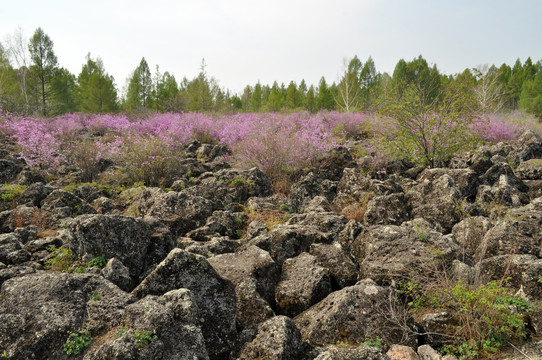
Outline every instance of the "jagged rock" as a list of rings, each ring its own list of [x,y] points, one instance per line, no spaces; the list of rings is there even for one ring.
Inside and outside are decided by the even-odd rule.
[[[47,183],[47,181],[45,177],[41,174],[33,170],[28,169],[26,168],[22,168],[24,169],[20,172],[15,180],[16,183],[23,186],[29,186],[35,183],[43,183],[43,184]]]
[[[16,251],[21,249],[22,245],[18,236],[13,233],[8,234],[4,234],[0,235],[0,262],[7,264],[12,263],[8,259],[9,254]]]
[[[337,195],[333,201],[333,206],[338,209],[342,209],[348,205],[355,203],[365,203],[374,196],[387,195],[394,193],[399,193],[403,191],[401,187],[394,181],[390,179],[384,181],[376,179],[373,179],[361,173],[358,169],[348,168],[344,170],[343,175],[337,186]]]
[[[36,239],[38,233],[38,229],[37,226],[32,225],[24,227],[21,227],[14,229],[14,233],[18,236],[22,244],[25,244]]]
[[[130,277],[137,278],[146,270],[151,241],[151,228],[148,222],[141,219],[137,219],[115,215],[84,215],[72,220],[67,229],[67,238],[73,252],[87,261],[98,256],[102,256],[107,260],[116,256],[130,271]]]
[[[0,224],[2,227],[2,232],[6,233],[14,231],[16,228],[39,224],[43,228],[47,227],[47,214],[45,214],[38,209],[34,207],[28,207],[24,205],[21,205],[10,211],[5,211],[0,214]]]
[[[267,225],[259,221],[251,221],[248,225],[248,226],[246,230],[246,238],[248,239],[256,237],[260,235],[267,233],[268,229]]]
[[[263,322],[257,328],[257,333],[254,339],[243,347],[238,359],[243,360],[261,359],[278,360],[296,360],[302,358],[302,351],[301,336],[299,330],[291,319],[285,316],[277,316]]]
[[[311,213],[299,214],[295,214],[289,219],[288,224],[293,225],[295,224],[303,226],[312,226],[316,227],[320,231],[325,233],[329,233],[334,237],[343,230],[346,225],[348,221],[345,217],[336,214],[332,212],[309,212]]]
[[[477,188],[479,184],[478,174],[474,170],[468,169],[459,169],[437,168],[433,168],[431,169],[426,169],[419,175],[417,179],[420,183],[426,180],[431,181],[435,181],[443,175],[449,175],[453,179],[455,186],[457,186],[461,194],[461,197],[466,198],[475,199]]]
[[[10,358],[17,359],[45,358],[52,359],[69,359],[63,350],[69,332],[75,332],[88,326],[92,334],[97,334],[118,325],[126,306],[135,299],[99,276],[88,274],[68,274],[56,272],[40,272],[10,279],[3,284],[0,293],[0,348],[5,349]]]
[[[542,196],[542,180],[524,180],[524,183],[529,187],[529,191],[528,194],[530,199],[534,199]]]
[[[17,265],[22,264],[32,259],[32,255],[31,253],[24,249],[19,249],[8,254],[7,257],[7,263]]]
[[[181,238],[177,239],[177,246],[182,249],[195,254],[201,255],[207,258],[210,258],[217,255],[225,254],[234,252],[241,246],[241,242],[239,240],[235,240],[228,237],[216,236],[218,237],[213,237],[208,241],[203,242],[197,241],[190,238]]]
[[[289,197],[291,206],[295,212],[300,212],[305,207],[317,196],[321,196],[331,203],[335,195],[336,183],[330,180],[317,175],[313,172],[311,172],[292,185]]]
[[[475,272],[473,267],[466,264],[456,259],[457,260],[453,260],[452,265],[451,272],[452,270],[453,279],[469,284],[473,282],[475,277]]]
[[[110,214],[113,212],[114,206],[114,202],[112,199],[102,196],[101,196],[92,201],[91,206],[95,209],[98,214]]]
[[[525,180],[542,180],[542,159],[530,159],[519,164],[514,171],[518,178]]]
[[[332,287],[338,288],[342,288],[353,285],[357,282],[358,276],[358,267],[344,250],[340,243],[335,242],[330,244],[315,243],[310,246],[310,254],[317,257],[320,263],[323,266],[329,270],[331,277]]]
[[[133,188],[122,193],[121,196],[130,200],[129,205],[126,211],[131,215],[147,217],[152,217],[158,219],[168,226],[175,236],[179,236],[187,233],[187,232],[205,224],[206,220],[213,212],[213,204],[208,200],[200,196],[190,195],[184,192],[174,192],[176,191],[165,192],[156,188]]]
[[[539,135],[534,132],[530,130],[527,130],[519,137],[513,145],[514,149],[513,156],[515,161],[524,162],[531,159],[542,159],[542,140]]]
[[[452,237],[446,236],[422,226],[413,226],[408,223],[402,226],[388,225],[378,225],[367,228],[358,236],[352,245],[352,254],[360,267],[360,277],[369,277],[380,283],[389,283],[393,280],[409,279],[421,276],[428,277],[436,271],[439,266],[449,267],[458,254],[459,247]]]
[[[398,225],[410,219],[410,212],[411,210],[406,197],[404,193],[396,193],[388,195],[376,196],[367,203],[367,209],[364,216],[364,220],[367,225],[385,224]]]
[[[490,167],[494,165],[492,161],[490,160],[491,156],[489,150],[483,150],[478,153],[473,155],[470,160],[469,168],[475,172],[479,176],[484,174]]]
[[[30,207],[35,206],[41,206],[41,202],[51,193],[56,189],[51,186],[43,183],[39,182],[30,185],[25,189],[21,195],[17,200],[17,205],[25,205]]]
[[[78,187],[74,190],[74,194],[85,201],[90,204],[91,203],[98,198],[102,196],[101,192],[95,187],[86,185],[83,185]]]
[[[336,346],[328,346],[323,350],[325,351],[321,353],[313,360],[391,360],[382,349],[371,347],[366,346],[345,348]]]
[[[17,176],[22,170],[22,168],[20,165],[13,161],[4,159],[0,159],[0,183],[9,183],[14,180]]]
[[[316,228],[311,226],[289,225],[279,225],[274,228],[265,235],[262,235],[250,240],[244,247],[255,245],[269,252],[274,261],[281,267],[286,259],[294,257],[304,252],[308,252],[312,243],[328,243],[332,242],[332,237],[328,234],[320,232]]]
[[[480,271],[482,278],[490,280],[500,280],[504,278],[512,278],[507,284],[517,289],[521,288],[526,295],[535,299],[539,298],[542,293],[542,285],[539,281],[542,275],[542,260],[532,255],[501,255],[488,258],[482,261]]]
[[[472,264],[472,261],[476,261],[475,256],[481,252],[481,248],[483,245],[483,240],[485,235],[491,226],[490,220],[485,217],[478,216],[476,217],[468,217],[455,225],[452,229],[452,233],[458,243],[463,249],[460,251],[461,261]]]
[[[529,190],[522,180],[515,175],[512,169],[509,164],[505,163],[497,163],[487,170],[485,174],[480,177],[481,183],[487,185],[492,186],[499,182],[503,176],[506,178],[506,182],[512,187],[516,188],[519,192],[526,192]]]
[[[420,360],[441,360],[442,358],[440,354],[430,346],[428,345],[423,345],[418,348],[418,355]]]
[[[275,299],[277,304],[278,310],[281,314],[293,317],[300,313],[327,296],[332,291],[329,271],[319,263],[318,258],[305,252],[294,258],[288,259],[283,263],[281,278],[275,290]]]
[[[426,341],[434,346],[440,346],[446,344],[449,340],[447,334],[454,333],[456,324],[455,324],[451,314],[445,311],[440,311],[438,312],[426,313],[415,319],[418,324],[422,326],[423,330],[426,334]]]
[[[21,276],[34,273],[37,271],[34,267],[26,265],[5,267],[5,263],[4,268],[0,267],[0,288],[4,282],[10,279]],[[3,264],[1,261],[0,264]]]
[[[445,174],[432,181],[425,179],[423,182],[416,186],[407,194],[409,198],[412,209],[412,217],[416,218],[419,217],[423,218],[433,225],[438,232],[449,233],[455,223],[459,222],[459,214],[456,210],[458,205],[462,199],[461,193],[450,175]]]
[[[332,293],[318,303],[294,318],[296,324],[301,331],[303,342],[307,343],[312,346],[323,346],[337,343],[341,341],[360,344],[368,338],[381,338],[385,344],[391,344],[404,343],[406,334],[403,327],[411,327],[412,323],[402,306],[395,307],[397,299],[394,291],[379,286],[373,281],[365,278],[354,285]],[[395,323],[399,319],[406,319],[406,323],[399,326]],[[396,318],[390,318],[391,311],[390,306],[394,308]],[[413,345],[413,339],[408,339],[406,345]]]
[[[45,237],[47,238],[42,238],[34,240],[31,241],[24,245],[24,249],[25,249],[32,253],[40,251],[46,250],[50,247],[54,247],[57,248],[63,245],[62,240],[58,237]]]
[[[531,210],[527,207],[510,210],[501,214],[501,219],[497,221],[491,229],[486,232],[482,240],[481,245],[476,253],[476,259],[480,259],[497,255],[514,254],[531,254],[537,256],[542,256],[540,245],[542,241],[542,234],[540,230],[542,225],[542,211]]]
[[[219,210],[214,212],[207,220],[205,225],[187,233],[186,236],[198,241],[207,241],[216,236],[221,236],[237,237],[236,231],[241,227],[247,215],[240,213],[233,213],[230,211],[223,211]]]
[[[174,289],[185,288],[190,290],[194,299],[200,310],[203,321],[201,327],[205,338],[205,342],[210,358],[218,358],[228,356],[232,348],[236,333],[236,312],[235,287],[231,282],[222,278],[217,273],[203,256],[192,254],[180,249],[173,249],[165,259],[131,292],[139,298],[149,295],[161,295]]]
[[[199,326],[199,310],[191,295],[190,291],[186,289],[177,289],[169,292],[159,297],[150,295],[126,307],[123,323],[129,330],[123,337],[103,345],[93,354],[85,357],[85,360],[92,360],[118,358],[121,353],[123,359],[181,359],[185,360],[200,359],[209,359],[206,349],[202,332]],[[134,338],[137,331],[142,332],[150,332],[157,339],[144,346],[138,345]]]
[[[407,346],[394,344],[390,348],[387,352],[386,354],[389,358],[391,360],[419,360],[417,355],[415,351],[411,348]]]
[[[331,206],[329,202],[325,197],[321,196],[315,196],[312,200],[308,201],[310,202],[304,206],[301,210],[302,213],[319,212],[330,212],[331,210]]]
[[[49,194],[46,198],[41,201],[41,209],[48,214],[46,222],[48,226],[57,226],[62,219],[70,217],[76,217],[85,214],[95,214],[96,210],[91,206],[80,198],[69,192],[61,189],[56,189]]]
[[[125,291],[129,291],[131,281],[129,269],[118,259],[116,257],[112,257],[107,263],[105,267],[101,270],[101,274],[103,277],[119,287],[121,289]]]
[[[255,246],[249,246],[245,250],[230,254],[219,255],[208,259],[209,263],[217,272],[222,277],[232,282],[235,286],[237,313],[237,317],[240,324],[244,327],[255,325],[273,316],[274,313],[271,307],[274,303],[275,288],[279,279],[280,269],[270,256],[268,252]]]
[[[343,230],[339,234],[338,241],[347,253],[350,253],[352,243],[364,229],[361,223],[355,220],[350,220],[345,226]]]

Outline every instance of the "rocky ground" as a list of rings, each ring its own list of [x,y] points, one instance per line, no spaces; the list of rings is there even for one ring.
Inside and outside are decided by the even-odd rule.
[[[407,311],[398,284],[407,280],[430,281],[444,276],[469,282],[509,279],[509,283],[527,299],[540,300],[542,289],[542,139],[528,131],[516,143],[483,147],[471,154],[458,155],[444,168],[426,169],[391,160],[383,171],[373,172],[354,162],[347,148],[338,148],[311,168],[299,173],[288,196],[271,195],[271,180],[258,169],[234,170],[222,159],[223,147],[194,142],[187,147],[187,157],[178,162],[187,172],[168,189],[138,187],[116,192],[86,184],[67,191],[65,186],[77,181],[78,169],[65,169],[64,176],[48,183],[44,176],[29,169],[8,148],[0,149],[0,184],[21,184],[21,194],[2,197],[0,219],[0,357],[14,359],[375,359],[454,359],[435,352],[443,342],[440,330],[448,325],[446,316],[437,311],[418,317]],[[527,342],[498,355],[503,359],[541,358],[542,345],[535,341],[542,331],[542,312],[532,311],[528,318],[529,334]],[[0,193],[9,194],[7,186]]]

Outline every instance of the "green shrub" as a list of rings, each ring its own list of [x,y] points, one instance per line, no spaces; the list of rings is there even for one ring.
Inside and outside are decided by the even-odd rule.
[[[10,206],[13,201],[22,194],[27,187],[16,184],[15,185],[5,184],[0,187],[0,211],[7,210]]]
[[[134,339],[138,348],[143,348],[147,346],[151,343],[157,340],[158,340],[158,337],[155,333],[155,331],[143,330],[135,330],[134,333]]]
[[[51,253],[51,259],[45,262],[45,268],[55,271],[68,272],[72,272],[76,263],[76,258],[74,254],[67,248],[57,248],[54,246],[50,246],[46,249]]]
[[[524,340],[527,335],[527,324],[526,315],[531,309],[531,305],[527,300],[514,296],[514,290],[501,285],[496,281],[492,281],[484,285],[475,286],[466,284],[460,281],[447,286],[438,286],[423,290],[419,285],[411,283],[403,283],[400,287],[400,292],[412,295],[412,300],[409,304],[411,312],[423,314],[429,309],[437,309],[448,312],[451,316],[452,332],[447,334],[451,340],[442,347],[441,351],[448,354],[452,354],[461,359],[466,359],[490,357],[497,351],[508,346],[509,342]]]
[[[99,256],[89,261],[89,262],[87,265],[88,268],[94,267],[103,268],[106,266],[106,261],[103,257]]]
[[[87,329],[82,329],[77,332],[70,332],[69,337],[63,347],[63,348],[67,355],[78,355],[86,348],[91,344],[93,339],[90,332],[87,327]]]

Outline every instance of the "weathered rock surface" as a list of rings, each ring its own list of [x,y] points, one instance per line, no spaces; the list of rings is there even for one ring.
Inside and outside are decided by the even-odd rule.
[[[219,276],[203,256],[192,254],[180,249],[173,249],[169,254],[132,292],[136,297],[141,298],[147,295],[161,295],[169,291],[185,287],[191,291],[194,301],[200,309],[203,321],[201,327],[205,340],[206,347],[210,358],[227,357],[232,349],[236,334],[236,312],[235,287],[231,282]]]
[[[240,324],[244,327],[255,325],[275,315],[271,307],[275,304],[274,298],[276,285],[279,279],[280,269],[278,265],[274,262],[268,252],[255,246],[250,246],[244,250],[235,253],[219,255],[208,259],[210,264],[220,276],[232,282],[235,286],[237,313],[237,317]]]
[[[151,227],[148,222],[142,219],[138,219],[116,215],[84,215],[73,220],[69,225],[67,231],[67,235],[68,241],[73,252],[88,261],[97,256],[101,256],[108,260],[115,257],[119,260],[129,269],[131,277],[137,278],[144,272],[147,264],[147,257],[150,251],[151,239]]]
[[[341,244],[337,242],[330,243],[332,244],[315,243],[310,246],[310,254],[318,258],[320,264],[330,271],[332,288],[337,289],[353,285],[358,281],[358,266],[348,255]]]
[[[47,358],[52,359],[69,359],[63,350],[69,332],[76,332],[88,326],[91,332],[98,333],[119,325],[119,321],[124,312],[124,308],[136,299],[99,276],[88,274],[75,275],[53,272],[38,272],[9,280],[4,283],[0,292],[0,348],[4,349],[11,359]]]
[[[324,352],[320,353],[314,360],[391,360],[382,349],[371,347],[364,346],[358,347],[345,348],[334,346],[329,346],[324,349]]]
[[[313,346],[322,346],[335,344],[341,341],[349,343],[362,343],[368,338],[375,338],[380,337],[387,344],[405,343],[409,345],[413,345],[413,339],[408,339],[403,329],[396,324],[394,319],[389,319],[390,309],[397,300],[393,291],[379,286],[373,281],[369,279],[364,279],[354,285],[332,293],[318,303],[294,318],[294,321],[301,332],[303,341]],[[408,327],[412,325],[402,307],[395,308],[397,319],[407,319],[407,323],[403,325]]]
[[[352,245],[352,254],[360,267],[360,277],[370,277],[378,283],[389,284],[393,280],[407,279],[431,276],[442,267],[449,267],[458,254],[459,247],[452,237],[443,235],[430,229],[422,222],[419,226],[406,224],[402,226],[388,225],[375,225],[364,230],[354,241]]]
[[[302,358],[302,352],[301,335],[294,322],[289,318],[285,316],[276,316],[258,325],[256,335],[252,341],[244,345],[238,359],[248,360],[257,359],[296,360]]]
[[[278,310],[281,314],[293,317],[300,313],[327,296],[332,290],[329,270],[322,266],[316,257],[305,252],[294,258],[288,259],[283,263],[281,278],[275,290],[275,299],[277,304]]]

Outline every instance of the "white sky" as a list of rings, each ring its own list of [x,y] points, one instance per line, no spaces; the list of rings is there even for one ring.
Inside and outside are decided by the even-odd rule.
[[[184,76],[191,79],[197,75],[203,57],[206,61],[208,74],[216,78],[221,86],[240,93],[246,84],[254,85],[259,79],[264,84],[306,80],[308,84],[317,84],[322,75],[330,83],[337,80],[345,59],[357,55],[362,62],[372,55],[378,71],[392,73],[398,59],[411,60],[421,54],[429,63],[436,64],[441,72],[451,74],[485,63],[500,65],[505,62],[512,66],[518,57],[523,61],[530,55],[534,63],[542,58],[542,0],[272,0],[268,1],[246,0],[146,0],[25,0],[0,0],[0,42],[20,26],[28,39],[39,26],[52,38],[59,64],[78,76],[88,51],[93,58],[101,57],[107,72],[113,75],[119,90],[125,86],[126,79],[144,55],[153,73],[157,63],[162,71],[170,71],[179,82]]]

